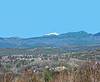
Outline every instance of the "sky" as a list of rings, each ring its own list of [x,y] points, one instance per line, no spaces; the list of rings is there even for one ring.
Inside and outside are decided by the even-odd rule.
[[[81,31],[85,31],[91,33],[93,33],[100,32],[100,0],[0,0],[0,37],[14,37],[12,36],[21,37],[33,37],[40,36],[45,34],[54,32],[61,33],[72,32]]]

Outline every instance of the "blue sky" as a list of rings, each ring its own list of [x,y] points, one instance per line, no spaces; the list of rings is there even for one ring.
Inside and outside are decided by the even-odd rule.
[[[91,33],[95,33],[100,31],[100,0],[0,0],[0,37],[10,37],[14,36],[23,37],[29,37],[40,36],[44,34],[50,33],[51,32],[64,33],[68,32],[79,31],[83,30]]]

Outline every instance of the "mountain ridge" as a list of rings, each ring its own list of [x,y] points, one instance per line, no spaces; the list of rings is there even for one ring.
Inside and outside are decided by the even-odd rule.
[[[84,31],[80,31],[76,32],[70,32],[57,35],[53,34],[49,35],[45,35],[38,37],[25,38],[15,37],[8,37],[6,38],[0,37],[0,48],[25,48],[40,47],[46,47],[48,46],[53,47],[51,46],[55,47],[59,47],[72,46],[84,46],[99,45],[100,43],[100,39],[99,35],[100,37],[100,32],[94,34],[88,33]]]

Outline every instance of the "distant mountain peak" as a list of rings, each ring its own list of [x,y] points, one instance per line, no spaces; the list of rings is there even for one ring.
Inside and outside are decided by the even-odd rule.
[[[95,36],[100,36],[100,32],[99,32],[95,34],[93,35]]]
[[[79,37],[86,37],[90,35],[90,34],[84,31],[80,31],[76,32],[70,32],[62,34],[60,35],[63,37],[74,37],[72,38]]]
[[[89,34],[87,32],[83,31],[79,31],[77,32],[67,32],[72,34],[74,33],[75,35],[76,33],[81,34]]]
[[[44,34],[48,36],[53,35],[57,35],[55,36],[59,35],[59,34],[55,32],[51,32],[53,33]]]

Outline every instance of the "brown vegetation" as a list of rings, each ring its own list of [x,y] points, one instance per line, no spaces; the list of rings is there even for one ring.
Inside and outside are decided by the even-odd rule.
[[[100,63],[94,62],[87,62],[77,67],[73,68],[69,71],[69,69],[68,69],[61,71],[46,71],[44,75],[44,71],[43,73],[35,73],[30,69],[25,69],[21,74],[17,75],[16,75],[11,72],[7,72],[3,74],[0,74],[0,82],[100,82]]]

